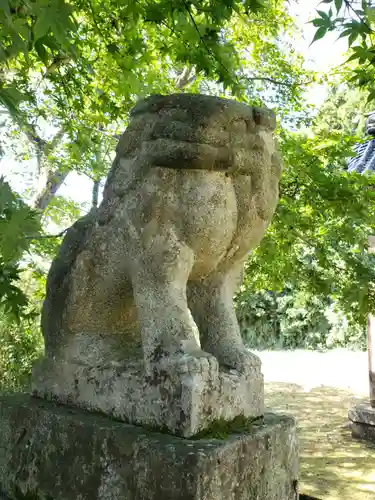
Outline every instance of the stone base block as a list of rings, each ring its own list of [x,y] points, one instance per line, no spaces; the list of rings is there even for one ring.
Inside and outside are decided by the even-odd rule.
[[[295,422],[291,417],[269,414],[240,433],[227,435],[221,439],[209,438],[190,440],[150,431],[77,409],[71,409],[24,395],[0,396],[0,490],[12,500],[26,499],[45,500],[296,500],[298,464]]]
[[[219,369],[215,358],[189,358],[186,364],[180,358],[178,364],[158,367],[152,376],[146,376],[142,362],[134,362],[121,366],[92,367],[87,365],[53,361],[47,358],[41,360],[34,366],[32,389],[33,395],[52,401],[74,406],[87,410],[100,412],[125,422],[167,431],[178,436],[190,437],[209,427],[213,422],[221,419],[229,421],[241,415],[245,417],[257,417],[263,415],[264,389],[263,376],[260,370],[260,363],[250,367],[246,375],[241,376],[236,372],[225,372]]]
[[[368,405],[362,404],[363,405],[358,405],[350,410],[349,411],[348,416],[351,423],[352,436],[355,438],[375,443],[375,409]]]

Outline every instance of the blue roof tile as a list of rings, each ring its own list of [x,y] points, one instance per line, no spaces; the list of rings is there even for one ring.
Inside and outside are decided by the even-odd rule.
[[[351,159],[348,163],[348,172],[356,172],[362,174],[371,173],[375,173],[375,137],[363,143],[355,145],[355,149],[357,156]]]

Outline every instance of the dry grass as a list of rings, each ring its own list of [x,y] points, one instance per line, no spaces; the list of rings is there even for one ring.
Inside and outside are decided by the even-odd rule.
[[[294,415],[298,423],[300,446],[300,473],[301,491],[324,500],[375,500],[375,448],[352,439],[347,423],[347,413],[349,408],[359,402],[366,401],[367,391],[367,359],[365,353],[352,353],[345,351],[326,353],[313,353],[298,351],[293,353],[289,352],[272,353],[268,352],[258,353],[262,359],[266,383],[266,404],[269,409]]]

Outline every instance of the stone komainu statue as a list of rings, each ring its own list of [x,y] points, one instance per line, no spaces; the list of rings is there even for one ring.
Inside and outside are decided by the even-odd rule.
[[[201,95],[179,94],[166,96],[152,96],[138,103],[132,111],[129,126],[118,142],[116,157],[107,178],[102,204],[73,225],[68,231],[49,272],[42,321],[47,357],[92,365],[121,362],[144,356],[147,368],[161,359],[192,359],[214,356],[220,365],[242,371],[258,359],[243,347],[232,298],[241,277],[243,264],[250,250],[259,244],[275,210],[281,169],[273,137],[275,118],[271,111],[246,106],[233,101]]]

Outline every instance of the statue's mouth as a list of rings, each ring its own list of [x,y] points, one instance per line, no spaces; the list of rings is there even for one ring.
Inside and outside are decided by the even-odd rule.
[[[218,146],[203,142],[193,142],[162,137],[149,140],[143,141],[140,153],[144,160],[148,162],[154,167],[160,167],[177,169],[196,170],[207,170],[231,173],[249,173],[250,163],[254,166],[259,166],[266,162],[269,154],[266,147],[258,144],[248,145],[234,151],[230,142],[222,146]]]
[[[207,144],[196,142],[190,142],[165,138],[157,138],[150,141],[143,141],[142,145],[141,154],[152,166],[169,168],[182,169],[213,170],[224,171],[230,168],[232,161],[231,150],[227,147],[217,147]]]

